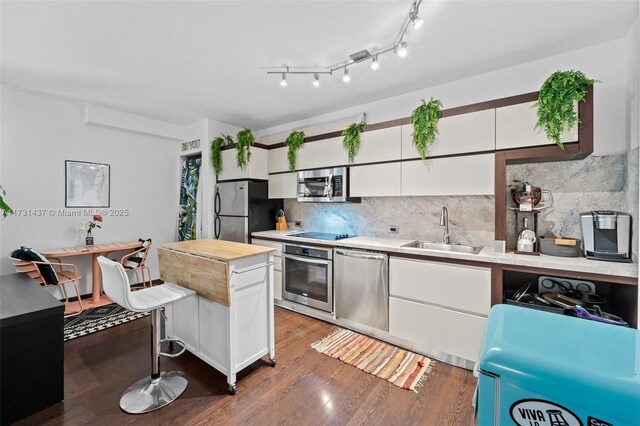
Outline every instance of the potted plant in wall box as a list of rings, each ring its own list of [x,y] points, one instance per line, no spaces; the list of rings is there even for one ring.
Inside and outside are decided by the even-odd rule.
[[[543,84],[540,90],[538,99],[534,105],[538,108],[537,115],[538,119],[536,126],[544,128],[547,138],[553,141],[562,149],[564,148],[561,138],[563,132],[572,128],[580,121],[574,107],[574,102],[584,102],[589,87],[598,81],[590,79],[579,71],[569,70],[571,71],[558,71],[552,74]]]
[[[249,148],[255,143],[255,138],[251,130],[246,128],[237,133],[236,138],[236,160],[238,168],[244,169],[250,160],[251,153]]]
[[[289,171],[293,172],[296,168],[297,151],[304,146],[305,133],[302,131],[297,131],[293,130],[287,138],[284,143],[288,148],[288,153],[287,155],[288,159]]]
[[[418,106],[412,113],[411,117],[411,121],[413,128],[413,132],[412,136],[414,145],[423,161],[429,148],[433,143],[438,133],[438,124],[441,114],[442,104],[440,100],[431,98],[429,102],[422,101],[422,105]]]
[[[221,134],[221,136],[214,138],[211,143],[211,159],[214,169],[216,177],[220,174],[222,165],[221,162],[221,152],[222,146],[227,145],[233,144],[233,138],[229,135],[225,135]]]
[[[352,123],[342,132],[342,136],[344,136],[343,142],[343,146],[347,152],[350,165],[352,164],[355,156],[358,152],[360,147],[360,136],[362,129],[366,124],[364,121],[357,123]]]

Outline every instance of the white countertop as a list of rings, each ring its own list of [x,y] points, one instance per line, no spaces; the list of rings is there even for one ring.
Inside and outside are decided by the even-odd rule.
[[[560,257],[545,255],[536,256],[522,255],[512,253],[496,253],[492,247],[484,247],[478,255],[463,253],[428,251],[422,249],[401,247],[416,240],[411,240],[360,236],[334,241],[295,237],[289,235],[295,233],[304,232],[301,230],[289,231],[264,231],[251,233],[254,238],[268,238],[288,242],[319,244],[369,250],[390,251],[398,253],[453,259],[467,260],[471,261],[552,269],[557,270],[589,273],[625,277],[638,277],[638,263],[622,263],[588,260],[582,257],[578,258]]]

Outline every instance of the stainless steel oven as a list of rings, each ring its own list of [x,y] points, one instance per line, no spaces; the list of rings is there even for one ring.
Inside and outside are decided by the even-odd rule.
[[[328,312],[333,314],[333,252],[331,248],[326,248],[289,244],[283,244],[283,298],[287,300],[302,304]]]

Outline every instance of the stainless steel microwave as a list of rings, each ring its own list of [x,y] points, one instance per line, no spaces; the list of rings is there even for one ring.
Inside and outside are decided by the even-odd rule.
[[[297,174],[298,181],[297,194],[297,200],[303,202],[340,202],[353,201],[357,202],[361,199],[353,199],[349,197],[348,190],[348,167],[338,167],[340,168],[323,169],[319,170],[301,171]]]

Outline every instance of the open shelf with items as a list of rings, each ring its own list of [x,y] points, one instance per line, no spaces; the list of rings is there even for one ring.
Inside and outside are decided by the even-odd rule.
[[[503,266],[496,272],[500,275],[494,279],[494,284],[499,284],[500,289],[493,288],[492,304],[507,303],[552,312],[562,313],[564,309],[552,302],[547,305],[538,299],[549,300],[541,295],[546,292],[563,293],[570,297],[563,288],[577,289],[577,293],[585,293],[584,299],[594,302],[583,301],[585,308],[592,310],[594,305],[598,305],[601,311],[621,318],[632,327],[637,327],[637,311],[638,289],[637,283],[634,278],[617,277],[566,271],[548,270],[532,268],[514,267]],[[529,282],[528,295],[516,302],[515,300],[525,289]],[[571,302],[561,298],[560,303],[572,304]],[[544,276],[551,279],[544,280]],[[543,276],[543,280],[538,279]]]

